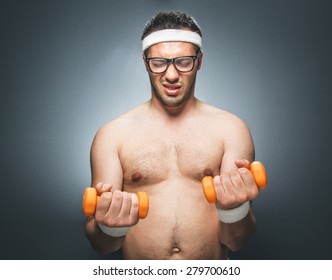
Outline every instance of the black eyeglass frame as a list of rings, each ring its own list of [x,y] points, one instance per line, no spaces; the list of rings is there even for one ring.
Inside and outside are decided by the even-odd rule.
[[[176,70],[181,73],[186,73],[191,72],[194,68],[195,62],[198,58],[198,54],[195,56],[185,56],[177,57],[170,59],[158,57],[145,58],[144,60],[146,61],[149,69],[151,73],[158,74],[162,74],[166,72],[170,64],[173,64]],[[152,71],[150,65],[149,61],[153,59],[158,59],[163,60],[167,62],[167,65],[165,70],[161,72],[156,72]],[[182,59],[185,58],[191,58],[193,61],[192,67],[190,70],[186,70],[186,71],[179,70],[174,62],[178,59]]]

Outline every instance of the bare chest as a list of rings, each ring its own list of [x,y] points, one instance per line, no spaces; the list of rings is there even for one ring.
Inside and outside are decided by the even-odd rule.
[[[200,181],[204,176],[209,175],[213,176],[219,174],[220,166],[223,154],[223,148],[222,139],[213,136],[207,137],[201,137],[205,134],[194,132],[180,134],[175,137],[171,137],[158,133],[137,133],[123,143],[119,157],[122,165],[124,178],[124,184],[155,184],[165,180],[179,178],[181,179],[186,178]]]

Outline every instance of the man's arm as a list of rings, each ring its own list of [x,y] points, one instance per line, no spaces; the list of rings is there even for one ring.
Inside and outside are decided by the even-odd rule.
[[[257,197],[258,193],[258,189],[254,180],[249,170],[250,162],[254,161],[254,146],[250,132],[247,126],[238,118],[232,116],[230,123],[225,132],[226,137],[224,143],[225,152],[221,163],[220,176],[216,176],[214,180],[217,196],[217,208],[225,210],[233,209],[240,206],[247,201],[251,201]],[[255,231],[256,223],[254,215],[251,208],[246,217],[239,221],[231,223],[225,223],[220,220],[220,242],[228,247],[232,251],[236,251],[242,248],[246,243],[251,234]]]
[[[110,123],[99,130],[96,135],[92,144],[90,158],[91,156],[91,166],[92,180],[91,187],[95,187],[100,198],[97,205],[96,212],[94,217],[88,218],[85,229],[86,235],[90,242],[92,247],[100,254],[105,254],[113,252],[121,248],[125,237],[113,237],[103,232],[98,224],[101,224],[108,227],[121,227],[130,226],[137,223],[138,203],[134,195],[122,192],[123,178],[123,173],[118,154],[120,139],[117,139],[118,132],[114,124]]]

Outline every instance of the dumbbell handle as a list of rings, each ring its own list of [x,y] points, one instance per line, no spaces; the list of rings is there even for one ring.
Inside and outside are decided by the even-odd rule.
[[[97,195],[97,192],[95,188],[94,188],[89,187],[85,189],[82,202],[82,209],[85,216],[93,216],[95,212],[97,204],[99,200],[100,196]],[[145,192],[137,192],[136,194],[138,198],[138,202],[139,210],[138,216],[141,220],[142,219],[146,218],[149,208],[149,201],[148,194]]]
[[[263,190],[267,185],[267,177],[265,169],[262,163],[258,161],[256,161],[250,164],[250,170],[258,187]],[[216,192],[214,187],[213,178],[214,177],[209,176],[205,176],[202,181],[202,185],[205,197],[209,203],[216,203]]]

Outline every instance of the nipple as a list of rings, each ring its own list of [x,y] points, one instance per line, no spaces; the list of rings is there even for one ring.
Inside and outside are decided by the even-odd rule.
[[[205,176],[209,176],[214,177],[214,173],[213,172],[210,168],[206,168],[203,172],[204,177]]]
[[[135,182],[139,182],[143,177],[143,175],[139,172],[135,172],[131,177],[132,181]]]

